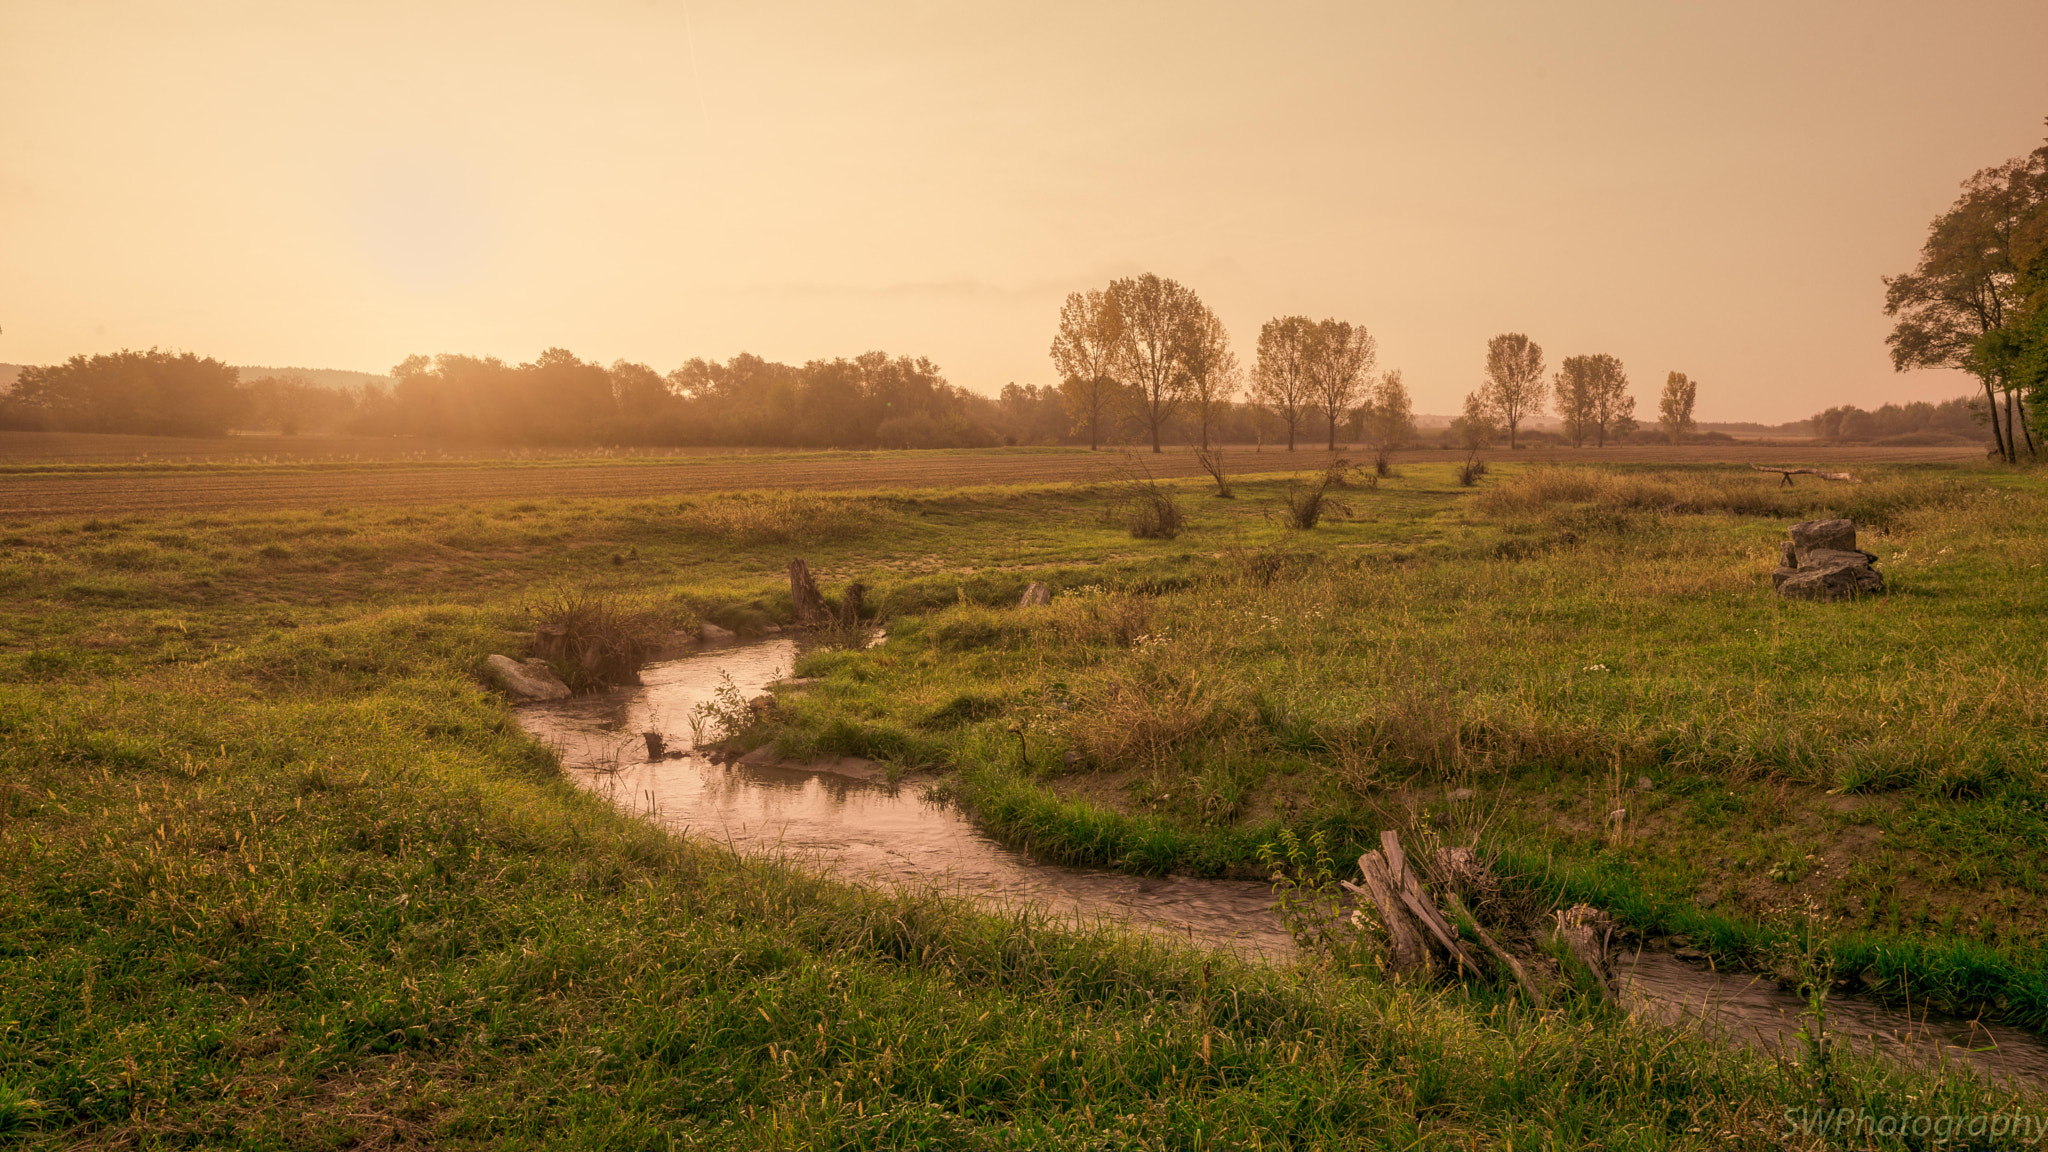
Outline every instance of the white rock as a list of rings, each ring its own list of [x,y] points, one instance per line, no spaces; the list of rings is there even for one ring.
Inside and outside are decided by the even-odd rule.
[[[545,662],[537,659],[521,664],[503,655],[491,655],[486,662],[486,670],[491,679],[513,697],[520,700],[556,700],[569,698],[571,691],[554,673]]]
[[[736,633],[712,623],[706,622],[700,626],[700,634],[705,643],[724,643],[736,639]]]

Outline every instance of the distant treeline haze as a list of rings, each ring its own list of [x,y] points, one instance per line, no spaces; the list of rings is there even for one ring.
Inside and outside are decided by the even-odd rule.
[[[994,398],[951,385],[929,359],[875,353],[793,366],[742,353],[725,362],[695,359],[665,374],[626,360],[605,366],[553,348],[525,364],[457,354],[410,357],[392,370],[390,385],[328,387],[291,372],[248,377],[221,360],[153,349],[74,357],[62,364],[22,368],[13,392],[0,397],[0,428],[208,437],[236,431],[426,437],[538,446],[602,445],[899,448],[1082,444],[1151,444],[1154,410],[1117,388],[1091,420],[1076,400],[1089,389],[1011,384]],[[1320,326],[1283,317],[1262,334],[1263,370],[1247,383],[1255,401],[1236,400],[1217,387],[1170,408],[1155,427],[1163,443],[1210,441],[1283,447],[1291,437],[1310,445],[1416,439],[1399,371],[1360,375],[1363,387],[1344,391],[1333,430],[1328,407],[1303,388],[1291,414],[1272,395],[1285,390],[1285,341]],[[1832,408],[1783,431],[1861,442],[1907,436],[1985,438],[1983,400]],[[1465,424],[1426,430],[1422,442],[1459,443]],[[1525,429],[1520,439],[1555,443],[1561,436]],[[1631,439],[1661,438],[1662,432],[1638,429]]]

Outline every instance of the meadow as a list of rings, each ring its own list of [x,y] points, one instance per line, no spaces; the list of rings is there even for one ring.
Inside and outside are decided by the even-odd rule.
[[[299,510],[338,507],[515,501],[529,497],[643,499],[675,494],[761,489],[856,490],[1093,482],[1112,476],[1120,454],[1069,448],[1022,448],[917,452],[659,449],[529,449],[403,438],[281,437],[238,436],[210,439],[17,432],[0,432],[0,517],[87,516],[132,512],[195,513],[237,509]],[[1530,449],[1512,454],[1517,461],[1694,462],[1738,460],[1774,463],[1794,456],[1808,463],[1968,461],[1979,453],[1972,447],[1825,447],[1749,444]],[[1236,446],[1224,453],[1231,470],[1318,469],[1331,457],[1309,445],[1293,454]],[[1192,451],[1179,448],[1145,460],[1156,476],[1190,478],[1203,474]],[[1397,458],[1416,462],[1449,459],[1446,449],[1412,449]]]
[[[0,1138],[32,1146],[366,1147],[405,1143],[561,1147],[1830,1147],[1826,1135],[1786,1126],[1787,1108],[1865,1107],[1875,1114],[2039,1113],[2040,1098],[1950,1072],[1742,1050],[1574,1000],[1538,1009],[1497,988],[1392,984],[1353,964],[1265,966],[971,910],[938,894],[879,894],[667,834],[572,788],[476,675],[485,654],[513,650],[560,593],[612,598],[664,633],[711,621],[748,633],[790,619],[783,564],[801,553],[832,594],[858,578],[890,633],[877,649],[816,651],[803,670],[822,681],[743,739],[943,770],[951,793],[990,826],[1048,856],[1148,871],[1246,872],[1280,828],[1353,841],[1388,822],[1478,836],[1520,882],[1604,899],[1645,934],[1688,930],[1730,962],[1770,965],[1792,932],[1819,932],[1844,978],[2040,1024],[2041,640],[2042,487],[2036,475],[1957,465],[1871,464],[1864,485],[1794,487],[1723,464],[1502,468],[1466,489],[1442,462],[1341,491],[1332,518],[1306,532],[1281,523],[1288,476],[1240,477],[1231,501],[1172,478],[1189,523],[1176,539],[1132,539],[1110,479],[903,487],[890,476],[856,490],[562,496],[545,487],[489,502],[236,506],[6,514],[0,555]],[[1765,579],[1786,522],[1831,511],[1855,514],[1892,587],[1880,601],[1780,604]],[[1013,607],[1030,579],[1057,589],[1048,608]]]

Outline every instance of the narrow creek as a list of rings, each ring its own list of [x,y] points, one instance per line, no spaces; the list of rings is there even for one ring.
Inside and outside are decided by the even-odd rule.
[[[1257,958],[1283,960],[1294,952],[1265,883],[1147,876],[1046,864],[994,840],[951,805],[929,801],[917,784],[892,785],[856,763],[795,767],[757,758],[721,764],[693,750],[691,715],[726,682],[748,699],[790,674],[798,648],[795,640],[780,638],[708,649],[645,667],[640,687],[517,709],[526,731],[557,749],[572,781],[640,815],[745,852],[784,856],[866,884],[945,890],[996,908],[1026,907],[1057,921],[1112,924]],[[1622,957],[1628,1009],[1659,1022],[1716,1028],[1732,1040],[1796,1054],[1803,1001],[1766,977],[1710,971],[1663,952]],[[2048,1041],[2010,1026],[1906,1013],[1867,999],[1834,995],[1827,1004],[1827,1024],[1839,1043],[1920,1062],[1961,1061],[1991,1076],[2048,1085]],[[649,762],[640,732],[658,731],[681,757]]]

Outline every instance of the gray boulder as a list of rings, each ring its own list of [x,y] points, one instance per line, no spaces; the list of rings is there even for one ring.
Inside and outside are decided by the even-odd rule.
[[[1856,547],[1854,523],[1846,518],[1799,523],[1789,530],[1790,540],[1781,546],[1782,565],[1772,572],[1772,583],[1778,594],[1788,599],[1833,600],[1883,593],[1883,577],[1873,566],[1878,557]]]
[[[1776,583],[1779,595],[1792,599],[1835,600],[1883,593],[1884,587],[1883,576],[1867,563],[1860,561],[1853,563],[1837,563],[1797,569]]]
[[[700,627],[700,633],[702,640],[706,643],[725,643],[737,639],[735,632],[709,622],[705,622]]]
[[[1807,565],[1809,553],[1816,550],[1856,551],[1856,535],[1854,521],[1838,518],[1828,520],[1804,522],[1793,525],[1789,530],[1790,540],[1794,553],[1792,567],[1803,567]]]
[[[1033,581],[1027,587],[1020,598],[1019,607],[1049,605],[1051,601],[1051,593],[1049,588],[1041,582]]]
[[[572,692],[555,674],[545,661],[534,659],[521,664],[504,655],[491,655],[486,662],[486,674],[514,700],[527,701],[542,701],[566,699]]]

